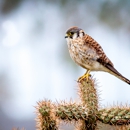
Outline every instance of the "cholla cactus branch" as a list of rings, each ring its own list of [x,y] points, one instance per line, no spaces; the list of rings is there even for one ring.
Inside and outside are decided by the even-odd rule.
[[[88,108],[92,109],[96,109],[97,111],[98,107],[98,99],[97,92],[96,87],[95,89],[96,84],[94,79],[90,78],[87,80],[86,78],[84,79],[79,82],[78,81],[79,90],[79,94],[81,101],[82,105],[86,106]]]
[[[99,110],[98,115],[99,116],[97,116],[100,121],[104,123],[106,123],[111,125],[115,124],[113,125],[126,125],[130,124],[130,108],[125,108],[125,107],[123,108],[116,107],[112,108]]]
[[[36,124],[37,130],[56,130],[58,129],[56,120],[52,110],[53,110],[53,106],[50,100],[48,101],[44,101],[38,102],[38,106],[36,107],[37,119],[36,118],[37,126]]]
[[[69,121],[78,121],[80,119],[84,120],[88,120],[88,109],[81,105],[77,105],[76,103],[68,103],[62,102],[62,103],[57,105],[55,108],[55,113],[57,118],[68,122]]]
[[[88,115],[89,113],[88,120],[86,121],[81,121],[81,123],[80,128],[77,129],[81,130],[85,130],[87,129],[89,130],[93,130],[95,129],[97,124],[96,125],[97,119],[96,115],[98,111],[98,99],[97,92],[95,87],[95,83],[93,79],[91,78],[88,79],[88,80],[85,78],[78,83],[79,89],[79,97],[80,95],[82,105],[88,109]]]

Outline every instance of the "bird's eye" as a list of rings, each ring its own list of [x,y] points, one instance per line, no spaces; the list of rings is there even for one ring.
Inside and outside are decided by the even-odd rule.
[[[70,32],[71,35],[75,34],[73,33],[75,32]]]

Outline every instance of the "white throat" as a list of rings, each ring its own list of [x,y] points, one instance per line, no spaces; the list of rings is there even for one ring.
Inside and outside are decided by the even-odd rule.
[[[69,43],[71,40],[71,38],[67,37],[69,38],[66,38],[67,43]]]

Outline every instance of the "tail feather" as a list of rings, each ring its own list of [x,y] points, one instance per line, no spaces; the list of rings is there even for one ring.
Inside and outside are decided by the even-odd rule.
[[[108,64],[106,64],[106,69],[107,67],[110,71],[110,73],[114,75],[123,81],[129,84],[130,86],[130,80],[121,75],[114,67]]]

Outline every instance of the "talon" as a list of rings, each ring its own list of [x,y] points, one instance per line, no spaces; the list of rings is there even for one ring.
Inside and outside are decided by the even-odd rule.
[[[87,82],[90,76],[91,76],[90,71],[91,70],[87,70],[87,71],[83,76],[79,77],[78,82],[79,82],[84,79],[86,78]]]

